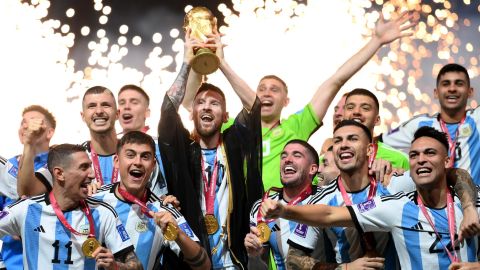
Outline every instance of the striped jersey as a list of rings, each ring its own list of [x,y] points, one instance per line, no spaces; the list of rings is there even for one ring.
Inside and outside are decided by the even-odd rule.
[[[3,210],[7,206],[14,202],[18,199],[17,186],[17,180],[20,156],[15,156],[7,160],[3,158],[0,158],[0,192],[2,195],[0,199],[0,210]],[[5,264],[8,269],[20,269],[23,265],[22,253],[23,251],[22,244],[18,237],[14,237],[7,235],[1,239],[3,242],[1,256]],[[47,169],[48,151],[35,156],[34,161],[34,170],[36,175],[45,186],[47,190],[51,190],[53,180],[42,177],[40,172]]]
[[[467,110],[465,121],[460,127],[458,123],[452,124],[447,124],[448,132],[452,142],[456,140],[455,159],[454,167],[462,168],[469,171],[476,185],[480,185],[480,159],[474,157],[480,156],[480,145],[478,142],[480,138],[479,130],[480,126],[480,109],[473,109]],[[432,127],[442,132],[439,120],[439,113],[432,116],[426,114],[417,116],[399,126],[388,133],[381,136],[384,143],[394,148],[408,151],[412,141],[414,133],[419,127],[426,126]],[[455,137],[458,129],[458,139]]]
[[[94,195],[94,197],[108,204],[114,208],[118,214],[120,220],[124,225],[129,236],[135,248],[137,256],[142,263],[145,269],[152,269],[157,258],[161,253],[164,248],[168,247],[178,255],[181,252],[179,246],[173,241],[167,241],[163,238],[163,234],[161,229],[153,220],[142,213],[141,209],[138,205],[122,200],[115,195],[115,190],[118,184],[112,184],[103,187],[100,192]],[[194,241],[199,241],[197,237],[193,232],[183,216],[171,205],[164,206],[161,200],[157,197],[149,190],[147,190],[147,207],[154,212],[169,211],[177,222],[178,226]]]
[[[65,218],[74,229],[83,234],[78,236],[70,232],[58,219],[48,198],[48,194],[21,200],[12,204],[0,213],[0,236],[9,235],[20,235],[24,249],[23,258],[24,269],[39,269],[43,270],[50,269],[96,269],[95,259],[87,259],[82,252],[82,244],[87,238],[89,231],[89,222],[82,210],[78,208],[64,213]],[[96,239],[103,245],[110,249],[116,258],[134,250],[129,236],[113,208],[107,204],[89,197],[86,201],[90,208],[94,222]]]
[[[7,160],[7,159],[0,157],[0,195],[4,196],[12,200],[18,200],[17,185],[17,180],[19,165],[20,156],[15,156]],[[35,156],[34,161],[34,171],[36,172],[42,169],[46,169],[47,167],[48,152],[44,152],[39,154]],[[52,185],[52,181],[44,182],[42,178],[41,178],[48,190]]]
[[[265,246],[270,248],[272,252],[277,269],[282,270],[286,269],[286,262],[289,245],[287,242],[291,234],[296,230],[297,222],[296,222],[281,218],[270,222],[267,224],[270,228],[271,233],[270,236],[269,241],[264,244]],[[257,226],[257,215],[263,199],[260,200],[256,201],[251,210],[250,215],[250,226]],[[288,203],[283,197],[281,192],[273,192],[269,195],[269,199],[275,200],[285,205]],[[320,260],[323,253],[323,242],[319,242],[315,253],[310,256]],[[310,195],[296,205],[304,205],[313,197]],[[312,185],[312,194],[315,194],[317,188]],[[297,233],[301,233],[303,228],[301,225]]]
[[[215,190],[214,210],[214,215],[218,222],[219,228],[214,234],[208,236],[210,246],[212,263],[213,269],[234,268],[235,266],[232,260],[228,246],[228,234],[226,229],[228,214],[228,209],[230,197],[230,190],[226,172],[227,168],[227,161],[223,152],[222,146],[214,149],[202,149],[203,165],[204,169],[203,174],[210,185],[210,181],[216,181]],[[207,213],[205,196],[203,187],[201,194],[201,208],[204,215]],[[215,160],[216,158],[218,170],[216,179],[213,179]]]
[[[413,191],[408,193],[401,192],[393,195],[377,197],[369,201],[348,207],[354,222],[358,230],[365,231],[378,231],[391,232],[399,258],[402,269],[410,270],[425,269],[447,269],[451,262],[444,248],[445,247],[453,252],[449,231],[446,207],[439,209],[425,207],[426,208],[439,234],[441,239],[436,236],[435,232],[422,212],[417,204],[417,192]],[[477,257],[476,252],[478,247],[477,238],[473,237],[455,246],[455,251],[460,261],[477,261]],[[455,224],[458,232],[463,216],[462,208],[458,197],[454,196]],[[477,210],[480,205],[477,200]],[[455,232],[455,241],[458,236]]]
[[[329,228],[325,228],[325,234],[330,242],[335,255],[334,261],[340,263],[351,262],[363,256],[365,251],[361,244],[362,236],[356,228],[340,227],[333,227]],[[309,252],[313,251],[318,241],[323,236],[323,230],[317,227],[312,227],[301,224],[295,229],[295,232],[290,237],[289,243],[302,250]],[[338,185],[338,178],[331,183],[316,193],[308,203],[311,204],[323,204],[331,206],[346,206]],[[385,258],[385,269],[397,269],[397,261],[393,243],[391,236],[387,233],[380,232],[373,235],[376,241],[376,251]],[[361,190],[356,192],[346,192],[353,204],[361,203],[367,200],[370,188],[370,184]],[[379,183],[377,183],[376,196],[389,195],[388,190]],[[327,258],[328,263],[332,261],[332,258]]]

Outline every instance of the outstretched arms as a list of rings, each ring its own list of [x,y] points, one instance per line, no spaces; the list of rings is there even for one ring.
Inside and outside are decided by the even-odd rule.
[[[374,33],[369,42],[338,69],[337,72],[320,85],[310,102],[319,120],[322,120],[325,115],[328,108],[325,104],[330,104],[337,93],[340,89],[360,68],[364,66],[377,51],[382,46],[402,37],[409,36],[413,34],[405,31],[412,28],[416,23],[407,22],[413,18],[413,16],[407,12],[403,12],[397,19],[387,22],[384,21],[383,16],[381,16],[375,28]]]
[[[288,205],[283,205],[277,201],[266,199],[261,206],[261,214],[266,218],[283,218],[311,226],[330,227],[353,227],[354,225],[351,215],[346,207],[335,207],[317,204],[313,205],[292,206]]]

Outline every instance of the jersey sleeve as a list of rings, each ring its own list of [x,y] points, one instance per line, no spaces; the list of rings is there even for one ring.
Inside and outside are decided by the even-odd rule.
[[[164,206],[159,203],[159,204],[155,206],[159,208],[158,212],[166,211],[171,213],[177,223],[178,227],[193,241],[198,242],[200,242],[199,238],[195,234],[182,214],[171,205]],[[180,254],[181,250],[177,243],[174,241],[168,241],[166,242],[168,246],[177,256]]]
[[[308,140],[310,137],[322,124],[315,113],[311,104],[310,103],[301,110],[289,116],[286,120],[282,121],[282,126],[283,126],[292,130],[295,130],[296,134],[299,138],[299,139]]]
[[[399,218],[402,218],[398,211],[392,211],[392,209],[403,209],[403,203],[397,199],[398,197],[405,196],[404,193],[398,193],[394,195],[377,197],[372,200],[369,200],[359,204],[352,205],[347,207],[351,215],[353,221],[360,233],[374,231],[382,231],[389,232],[393,226],[398,223]]]
[[[35,176],[39,179],[38,180],[42,182],[49,192],[53,187],[53,178],[51,174],[47,168],[42,167],[35,172]]]
[[[0,157],[0,194],[9,198],[15,199],[18,198],[16,176],[13,175],[14,174],[18,173],[11,170],[16,170],[16,168],[6,159],[2,157]]]
[[[287,242],[289,245],[301,250],[308,254],[314,251],[315,247],[319,246],[319,241],[323,241],[323,232],[321,228],[317,227],[308,226],[304,224],[297,224],[294,230],[290,235],[289,239]]]
[[[23,224],[22,219],[22,214],[27,213],[23,206],[29,204],[25,200],[21,200],[12,204],[6,208],[2,211],[0,211],[0,237],[7,235],[21,235],[21,224]]]
[[[416,190],[416,187],[414,182],[410,175],[410,171],[405,171],[402,175],[394,176],[392,176],[392,177],[389,184],[388,183],[387,190],[388,190],[390,194],[395,194],[399,192],[402,192],[407,193]]]
[[[384,143],[395,149],[401,150],[406,152],[409,148],[415,132],[419,126],[427,125],[431,126],[432,120],[428,115],[419,115],[400,125],[396,128],[392,130],[385,134],[382,134],[381,139]]]
[[[262,200],[257,200],[259,201],[256,201],[251,209],[249,216],[249,221],[250,227],[258,226],[257,225],[257,217],[259,209],[259,208],[261,205]]]

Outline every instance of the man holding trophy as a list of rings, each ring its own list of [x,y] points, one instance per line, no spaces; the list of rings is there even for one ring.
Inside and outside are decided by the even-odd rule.
[[[187,15],[185,50],[184,62],[174,83],[167,92],[162,105],[159,127],[159,144],[162,155],[169,192],[178,198],[182,205],[181,211],[204,246],[209,249],[213,269],[238,269],[247,267],[247,254],[242,241],[249,230],[249,211],[256,200],[260,199],[263,191],[261,179],[261,148],[260,103],[254,92],[230,67],[225,61],[220,36],[216,30],[214,17],[205,18],[206,13],[204,9],[193,8]],[[197,53],[197,57],[203,57],[204,48],[214,48],[220,69],[224,74],[241,100],[244,108],[237,116],[233,125],[222,133],[221,128],[228,118],[225,95],[218,87],[210,84],[203,84],[198,91],[194,93],[192,118],[195,126],[192,136],[185,128],[177,111],[186,93],[187,78],[191,68],[197,61],[193,54]],[[205,28],[202,23],[210,22],[212,33],[202,33],[207,39],[206,41],[198,40],[191,34]]]

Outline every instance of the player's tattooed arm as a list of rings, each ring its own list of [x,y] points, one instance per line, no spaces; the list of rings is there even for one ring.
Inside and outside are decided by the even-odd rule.
[[[119,270],[143,270],[143,268],[142,264],[139,260],[134,251],[132,250],[116,260],[116,268],[112,269]]]
[[[477,190],[470,175],[466,170],[458,168],[447,169],[447,177],[449,184],[454,186],[455,191],[459,197],[462,205],[463,213],[463,218],[459,230],[459,239],[460,241],[465,238],[469,238],[480,234],[480,227],[479,216],[477,210]]]
[[[477,190],[470,175],[466,170],[459,168],[452,168],[447,170],[447,177],[448,183],[452,185],[456,193],[459,197],[461,201],[462,207],[464,209],[471,206],[475,207],[477,199]]]
[[[183,63],[177,77],[172,85],[168,91],[167,94],[177,110],[182,103],[183,99],[185,95],[187,78],[190,70],[190,65],[186,63]]]

